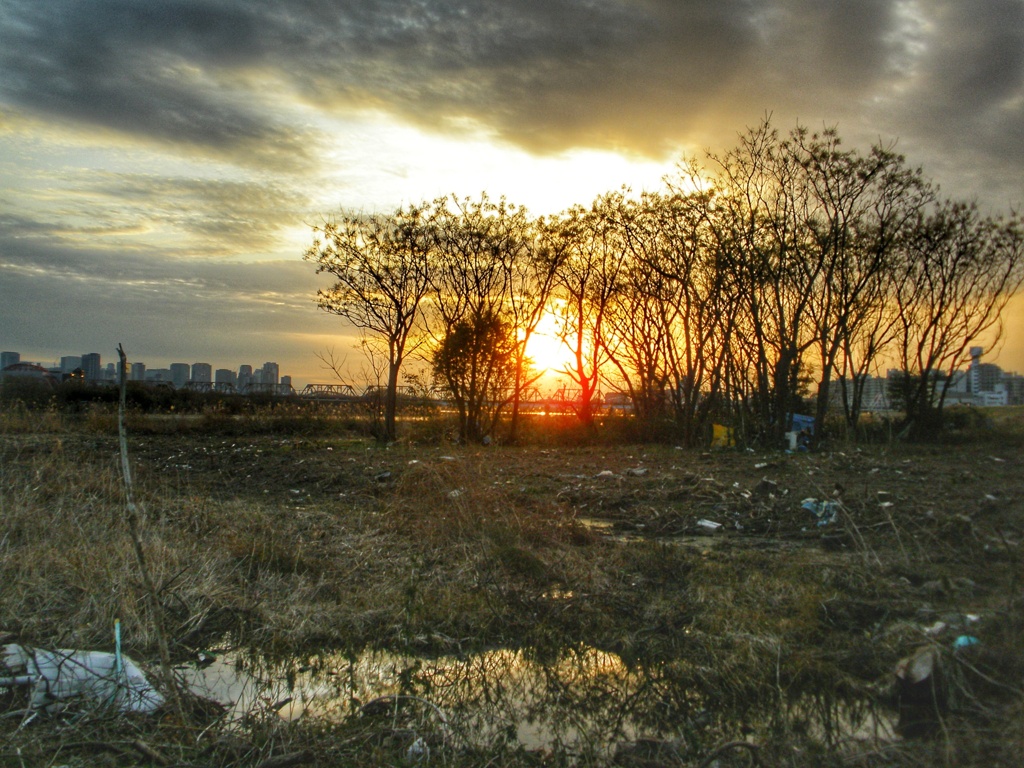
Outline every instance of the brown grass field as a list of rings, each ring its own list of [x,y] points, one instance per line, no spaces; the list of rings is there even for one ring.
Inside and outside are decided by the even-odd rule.
[[[155,584],[160,614],[152,612],[128,531],[114,416],[98,413],[76,418],[21,412],[0,415],[0,628],[8,641],[34,646],[111,650],[113,619],[121,618],[126,651],[159,679],[158,628],[178,664],[225,643],[274,658],[383,649],[425,658],[464,657],[490,649],[524,649],[540,660],[580,646],[611,653],[628,668],[670,669],[711,720],[700,746],[644,755],[621,748],[615,761],[632,765],[741,765],[974,766],[1017,765],[1024,748],[1024,609],[1021,554],[1024,531],[1024,415],[1008,408],[938,444],[834,444],[812,454],[745,450],[691,451],[668,445],[561,445],[553,438],[525,447],[460,447],[437,440],[425,428],[386,448],[335,423],[265,415],[244,420],[134,416],[129,423],[129,448],[148,570]],[[80,706],[26,723],[24,691],[0,692],[0,766],[171,765],[402,765],[408,756],[359,710],[334,720],[253,714],[241,728],[189,696],[157,717],[113,716]],[[939,660],[919,730],[863,740],[835,714],[861,707],[905,718],[912,694],[897,685],[897,662],[927,645]],[[570,754],[551,748],[457,749],[441,744],[429,759],[443,765],[604,765],[613,759],[610,749]],[[669,739],[697,715],[674,699],[651,729]],[[822,526],[802,504],[808,498],[835,503],[836,520]],[[757,747],[736,749],[740,763],[712,755],[714,745],[735,739]],[[953,650],[961,634],[979,640],[968,648]]]

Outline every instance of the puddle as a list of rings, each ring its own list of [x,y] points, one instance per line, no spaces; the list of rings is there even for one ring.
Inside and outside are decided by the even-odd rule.
[[[227,706],[229,717],[239,719],[259,709],[273,710],[284,719],[311,716],[340,719],[362,712],[370,701],[369,711],[387,714],[401,705],[403,716],[420,718],[422,727],[446,730],[457,743],[483,748],[498,742],[527,749],[558,748],[574,753],[630,738],[650,728],[636,708],[642,691],[652,685],[646,672],[627,669],[619,657],[589,647],[563,653],[542,663],[520,650],[494,650],[462,657],[418,658],[371,650],[353,658],[342,655],[316,656],[277,664],[236,652],[226,653],[204,668],[181,670],[189,686],[197,694]]]
[[[610,755],[616,744],[643,739],[669,739],[701,731],[700,740],[709,745],[736,735],[739,724],[727,722],[718,714],[704,710],[704,698],[694,685],[700,671],[681,661],[650,666],[626,665],[617,655],[582,646],[543,659],[527,651],[503,649],[464,656],[421,658],[371,650],[358,655],[315,655],[274,664],[263,657],[227,651],[206,667],[181,670],[192,691],[226,706],[228,717],[241,723],[249,715],[274,713],[285,720],[311,716],[340,722],[354,715],[381,717],[393,733],[396,729],[454,747],[489,748],[497,746],[562,752],[569,755]],[[854,710],[857,720],[843,723],[847,735],[883,734],[874,712]]]

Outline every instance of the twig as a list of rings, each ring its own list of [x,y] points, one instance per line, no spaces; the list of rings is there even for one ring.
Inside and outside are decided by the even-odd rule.
[[[257,768],[289,768],[314,761],[314,755],[308,750],[299,752],[270,757],[258,764]]]
[[[722,744],[716,748],[700,763],[699,768],[709,768],[719,757],[732,750],[748,750],[749,765],[755,766],[759,763],[757,755],[760,748],[759,746],[745,741],[730,741]]]
[[[184,709],[175,684],[167,639],[164,629],[163,614],[157,591],[147,563],[139,528],[139,510],[134,501],[133,486],[128,457],[127,435],[125,423],[126,397],[126,377],[127,357],[120,343],[117,349],[120,361],[119,368],[119,379],[120,393],[118,415],[118,427],[121,467],[125,489],[126,503],[126,517],[135,555],[143,580],[157,638],[161,661],[161,669],[169,694],[175,705],[179,715],[184,722]]]
[[[163,766],[167,766],[172,764],[172,760],[150,746],[141,740],[135,740],[131,742],[133,748],[147,758]]]

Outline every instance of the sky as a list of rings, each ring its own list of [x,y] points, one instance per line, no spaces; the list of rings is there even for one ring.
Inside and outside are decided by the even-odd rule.
[[[0,0],[0,348],[43,363],[91,351],[113,361],[117,344],[152,368],[198,360],[229,368],[275,360],[298,383],[333,380],[318,356],[330,351],[356,372],[364,366],[341,319],[316,310],[313,295],[323,280],[303,258],[315,224],[340,211],[381,211],[447,194],[504,196],[538,215],[554,213],[626,185],[636,192],[657,189],[681,158],[734,147],[740,134],[769,116],[778,129],[836,127],[848,148],[892,143],[951,197],[975,201],[994,214],[1024,209],[1024,0],[205,0]],[[1024,301],[1016,301],[996,363],[1024,373]]]

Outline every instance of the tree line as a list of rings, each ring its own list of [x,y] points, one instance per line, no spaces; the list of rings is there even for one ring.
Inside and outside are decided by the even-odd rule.
[[[314,241],[304,256],[334,281],[316,294],[317,305],[358,327],[385,380],[384,439],[394,439],[398,386],[403,366],[414,354],[424,359],[458,411],[460,439],[476,442],[490,436],[505,413],[511,440],[516,437],[520,401],[537,376],[528,358],[529,342],[545,312],[555,312],[570,361],[563,372],[578,388],[577,415],[592,424],[602,384],[628,392],[639,424],[649,433],[698,444],[713,421],[727,423],[746,439],[781,440],[793,412],[809,397],[819,426],[834,399],[842,403],[842,418],[853,428],[860,418],[866,377],[886,366],[902,369],[899,396],[907,427],[923,431],[938,423],[951,374],[965,363],[971,342],[999,337],[1004,306],[1024,280],[1024,233],[1018,213],[999,218],[983,215],[974,204],[943,198],[936,186],[891,147],[877,144],[865,152],[845,148],[834,128],[815,133],[799,126],[783,136],[766,119],[726,152],[680,162],[658,192],[613,191],[554,216],[536,217],[505,199],[445,197],[385,213],[340,215],[314,227]]]

